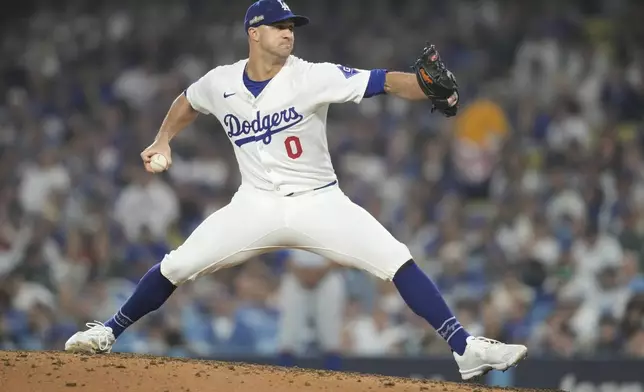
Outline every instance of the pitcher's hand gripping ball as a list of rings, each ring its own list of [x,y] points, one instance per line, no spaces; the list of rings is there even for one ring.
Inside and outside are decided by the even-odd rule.
[[[432,113],[436,110],[448,117],[456,116],[458,108],[458,85],[452,72],[447,69],[434,45],[427,44],[420,56],[412,67],[422,90],[432,102]]]
[[[150,166],[155,173],[159,173],[164,171],[168,169],[169,163],[167,159],[164,155],[160,154],[156,154],[151,157],[150,164]]]

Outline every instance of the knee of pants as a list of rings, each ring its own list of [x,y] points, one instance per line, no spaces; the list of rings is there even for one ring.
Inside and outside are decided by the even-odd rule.
[[[191,267],[190,260],[186,260],[177,255],[176,251],[171,251],[170,253],[166,254],[160,264],[160,273],[176,286],[179,286],[187,281],[192,280],[198,271],[194,271]]]
[[[381,252],[385,256],[380,264],[380,268],[370,272],[380,279],[388,281],[392,281],[399,269],[410,260],[413,259],[409,249],[405,244],[398,242],[386,252]]]

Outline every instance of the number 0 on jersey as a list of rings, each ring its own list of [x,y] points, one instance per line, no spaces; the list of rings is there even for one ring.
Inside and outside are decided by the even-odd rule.
[[[284,142],[287,154],[291,159],[296,159],[301,156],[303,151],[300,140],[297,136],[288,136]]]

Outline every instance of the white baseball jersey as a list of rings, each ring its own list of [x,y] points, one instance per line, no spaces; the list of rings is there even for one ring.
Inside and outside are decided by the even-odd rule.
[[[279,194],[286,195],[322,187],[337,180],[331,161],[326,136],[327,112],[330,103],[361,102],[371,75],[369,71],[354,69],[330,63],[312,63],[290,55],[285,65],[270,81],[256,98],[243,83],[243,75],[248,59],[242,60],[230,65],[218,66],[199,79],[187,89],[186,96],[193,108],[202,113],[216,116],[232,142],[240,170],[243,184],[249,184],[259,189],[272,190]]]
[[[367,91],[371,72],[352,69],[329,63],[311,63],[291,56],[279,73],[268,82],[256,98],[244,83],[244,71],[247,60],[213,69],[186,90],[186,96],[191,105],[200,112],[214,115],[219,119],[232,143],[242,176],[242,184],[229,203],[206,218],[179,247],[164,257],[160,267],[161,273],[175,285],[243,262],[264,253],[286,248],[306,250],[338,263],[366,270],[378,277],[391,280],[398,269],[411,258],[408,248],[393,237],[372,215],[349,199],[338,186],[326,186],[337,182],[327,146],[326,131],[327,112],[330,103],[354,102],[359,103]]]

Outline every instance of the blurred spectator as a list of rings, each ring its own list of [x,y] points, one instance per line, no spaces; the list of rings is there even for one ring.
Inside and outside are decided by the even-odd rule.
[[[551,151],[557,153],[561,153],[577,146],[586,152],[591,148],[591,130],[583,117],[578,103],[572,100],[567,100],[557,105],[557,110],[553,118],[546,131],[548,146]]]
[[[618,319],[608,315],[605,315],[600,319],[598,337],[594,350],[595,355],[606,357],[613,357],[619,355],[623,345],[619,330]]]
[[[346,334],[345,346],[349,353],[358,356],[377,356],[396,355],[401,353],[403,342],[406,336],[406,328],[390,319],[386,311],[380,308],[376,308],[371,314],[366,314],[360,315],[348,323]]]
[[[48,148],[40,153],[36,162],[26,162],[22,168],[20,190],[20,199],[22,208],[29,214],[43,213],[50,199],[55,196],[56,192],[62,192],[67,191],[70,185],[70,178],[66,168],[60,163],[58,154],[52,148]]]
[[[639,359],[644,358],[644,328],[640,328],[639,330],[635,331],[629,340],[626,346],[626,354],[631,357],[637,358]]]
[[[533,233],[531,237],[524,246],[524,257],[526,257],[537,261],[543,264],[547,268],[553,267],[559,259],[560,255],[560,246],[556,239],[552,234],[550,228],[545,220],[541,217],[536,217],[533,223],[532,233]]]
[[[624,251],[630,251],[637,264],[637,268],[640,273],[644,273],[644,237],[636,226],[638,222],[638,214],[634,211],[626,211],[623,215],[621,232],[618,239]]]
[[[179,214],[178,201],[174,190],[159,178],[147,175],[142,170],[132,169],[133,181],[122,190],[115,202],[115,217],[122,226],[129,241],[137,241],[141,235],[144,227],[148,230],[154,238],[164,238],[170,227]]]

